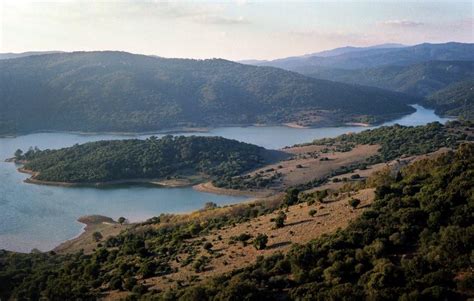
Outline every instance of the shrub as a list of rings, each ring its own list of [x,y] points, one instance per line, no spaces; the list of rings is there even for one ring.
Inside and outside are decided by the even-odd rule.
[[[203,247],[206,251],[211,252],[212,250],[213,245],[212,244],[211,242],[206,242]]]
[[[361,202],[360,200],[355,198],[351,198],[348,202],[348,203],[351,207],[355,209]]]
[[[258,250],[262,250],[265,249],[268,241],[268,236],[264,234],[260,234],[260,232],[256,237],[253,242],[254,247]]]
[[[94,240],[95,241],[97,242],[101,240],[103,237],[101,233],[96,231],[96,232],[93,233],[92,236]]]
[[[310,215],[308,216],[314,217],[314,215],[318,212],[314,209],[311,209],[308,214]]]
[[[275,226],[276,228],[280,228],[284,227],[285,219],[286,221],[287,215],[282,211],[280,211],[277,216],[277,217],[274,218]]]
[[[290,206],[295,204],[299,202],[298,201],[299,190],[295,188],[291,188],[289,189],[288,189],[284,198],[283,204],[287,206]]]

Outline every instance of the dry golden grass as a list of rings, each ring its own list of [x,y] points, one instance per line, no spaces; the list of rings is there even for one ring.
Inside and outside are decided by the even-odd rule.
[[[290,187],[301,184],[324,177],[340,167],[363,162],[368,158],[376,154],[379,148],[379,145],[360,145],[347,152],[338,152],[332,151],[325,153],[321,152],[328,147],[325,146],[311,145],[284,149],[284,151],[293,155],[290,159],[267,165],[251,172],[245,175],[255,176],[258,172],[263,178],[269,178],[276,173],[282,174],[269,188],[247,191],[228,189],[224,189],[213,186],[211,182],[195,186],[199,191],[215,193],[258,196],[261,197],[273,194],[276,191],[283,191]],[[321,158],[328,158],[322,162]]]
[[[212,254],[202,248],[196,259],[203,255],[209,257],[210,261],[205,272],[196,273],[190,264],[182,268],[178,262],[173,263],[173,267],[177,268],[178,272],[162,277],[156,277],[145,280],[144,283],[158,290],[163,290],[177,285],[178,281],[183,284],[190,282],[193,277],[201,280],[240,268],[255,262],[258,255],[267,256],[276,252],[287,252],[293,243],[303,244],[324,234],[333,232],[339,228],[343,228],[363,211],[363,208],[371,203],[374,197],[373,189],[364,189],[350,195],[344,194],[323,204],[316,204],[309,206],[305,203],[288,207],[286,225],[282,228],[276,229],[272,220],[278,212],[258,217],[247,222],[215,231],[208,235],[204,236],[205,240],[213,243]],[[255,237],[257,233],[266,234],[269,239],[266,250],[256,250],[252,244],[245,246],[240,243],[230,244],[231,237],[239,235],[243,233],[249,233]],[[348,201],[352,196],[362,201],[358,209],[353,209],[348,205]],[[313,218],[309,214],[310,209],[316,209],[317,213]],[[179,258],[180,262],[186,258],[188,254],[182,254]]]
[[[85,216],[78,219],[78,221],[86,225],[84,232],[77,237],[64,242],[55,248],[54,251],[58,253],[75,253],[82,250],[87,254],[92,253],[99,243],[103,242],[109,237],[118,235],[122,231],[130,227],[132,225],[126,224],[121,225],[108,217],[96,215],[91,216]],[[93,232],[100,232],[103,237],[99,242],[95,241],[93,237]]]

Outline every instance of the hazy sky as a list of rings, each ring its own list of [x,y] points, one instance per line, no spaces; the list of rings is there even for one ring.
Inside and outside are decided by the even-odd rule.
[[[152,54],[168,57],[183,57],[202,58],[219,57],[236,60],[241,59],[269,59],[304,54],[346,45],[363,46],[384,43],[395,43],[414,44],[424,42],[445,42],[450,41],[473,42],[473,1],[391,1],[387,0],[369,1],[244,1],[131,1],[82,1],[78,0],[60,1],[42,1],[0,0],[0,52],[19,52],[41,50],[122,50],[135,53]]]

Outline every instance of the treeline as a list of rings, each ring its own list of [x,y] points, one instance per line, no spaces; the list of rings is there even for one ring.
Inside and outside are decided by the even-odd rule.
[[[417,102],[416,98],[390,91],[308,78],[302,75],[275,68],[250,66],[220,59],[201,60],[161,58],[120,52],[94,52],[55,53],[0,61],[0,135],[15,134],[41,130],[139,132],[178,127],[264,123],[281,123],[299,121],[302,113],[313,112],[321,115],[321,110],[331,113],[323,123],[340,123],[359,120],[360,116],[367,116],[373,120],[381,121],[414,111],[406,103]]]
[[[472,182],[474,171],[474,144],[464,144],[455,152],[448,152],[434,159],[419,161],[403,169],[393,179],[387,172],[379,175],[384,178],[376,182],[376,199],[373,205],[346,229],[322,237],[304,245],[295,245],[287,255],[277,254],[267,258],[259,258],[254,265],[214,279],[203,284],[166,292],[151,291],[141,282],[145,278],[169,274],[176,270],[170,262],[177,261],[181,267],[191,264],[198,271],[206,268],[206,258],[197,257],[198,250],[207,244],[200,239],[185,244],[186,239],[197,237],[212,230],[248,220],[274,210],[261,203],[245,205],[237,214],[216,216],[206,220],[170,224],[172,216],[162,215],[104,241],[93,254],[56,255],[52,253],[34,254],[21,254],[0,251],[0,297],[20,299],[88,299],[100,297],[103,292],[117,289],[131,292],[130,299],[154,297],[159,300],[376,300],[461,300],[473,295],[472,251],[474,247],[474,186]],[[187,254],[186,258],[178,262],[176,254]]]
[[[79,252],[75,254],[60,255],[53,252],[43,253],[33,252],[29,254],[14,253],[0,250],[0,299],[5,300],[37,300],[45,298],[49,300],[94,300],[111,290],[127,291],[132,293],[132,300],[147,293],[149,288],[141,282],[151,277],[167,275],[191,264],[196,271],[207,269],[207,259],[197,255],[204,248],[208,248],[209,242],[194,238],[208,234],[213,230],[243,222],[270,212],[276,208],[262,202],[236,205],[233,209],[212,214],[215,204],[206,209],[212,211],[208,217],[184,222],[174,215],[162,214],[106,240],[100,241],[96,250],[90,255]]]
[[[162,215],[101,242],[93,254],[56,255],[52,253],[22,254],[0,251],[0,299],[94,299],[111,290],[130,291],[129,299],[184,300],[443,300],[463,300],[473,296],[472,288],[474,281],[472,254],[474,247],[474,186],[472,182],[474,171],[474,144],[464,144],[455,152],[448,152],[434,159],[419,161],[405,168],[392,178],[389,173],[380,173],[381,179],[372,181],[376,185],[376,199],[371,207],[345,229],[319,238],[305,245],[295,245],[287,255],[278,254],[260,259],[253,265],[213,279],[202,284],[187,287],[186,283],[176,283],[181,289],[162,292],[149,290],[142,282],[149,277],[165,275],[190,264],[198,272],[206,269],[208,258],[198,257],[199,250],[213,247],[201,239],[188,240],[232,224],[246,221],[275,209],[261,203],[244,205],[234,214],[217,215],[212,218],[182,223],[173,223],[173,216]],[[295,194],[288,193],[285,202],[315,201],[308,194],[304,200],[298,200],[297,189]],[[187,256],[178,261],[178,254]],[[318,194],[315,198],[325,198]]]
[[[472,180],[474,172],[474,144],[464,144],[455,152],[450,152],[432,160],[419,161],[406,168],[395,178],[386,179],[376,189],[376,199],[373,205],[346,229],[317,239],[305,245],[295,245],[287,255],[277,254],[268,258],[260,258],[255,265],[234,272],[229,275],[218,277],[204,285],[200,285],[162,295],[161,300],[463,300],[474,296],[472,289],[474,282],[472,251],[474,247],[474,186]]]
[[[89,183],[144,178],[171,178],[199,174],[216,178],[233,176],[271,161],[276,152],[268,151],[261,147],[219,137],[202,137],[166,136],[160,139],[153,137],[144,140],[134,139],[92,142],[56,150],[39,150],[31,149],[23,154],[19,149],[15,154],[17,160],[26,160],[25,169],[40,173],[34,179],[49,181],[79,183]]]
[[[459,116],[460,119],[469,120],[474,120],[474,79],[471,79],[451,84],[445,88],[434,93],[424,101],[424,104],[431,107],[434,107],[437,113],[450,116]]]
[[[348,150],[359,144],[368,144],[373,145],[377,144],[381,146],[378,154],[369,159],[368,163],[377,163],[392,160],[402,156],[407,156],[424,154],[438,150],[439,148],[446,147],[454,148],[466,139],[472,139],[472,137],[462,131],[466,128],[473,128],[472,122],[463,122],[453,121],[443,125],[437,122],[422,126],[404,126],[398,125],[382,127],[357,133],[346,134],[333,138],[326,138],[314,141],[312,144],[334,146]]]

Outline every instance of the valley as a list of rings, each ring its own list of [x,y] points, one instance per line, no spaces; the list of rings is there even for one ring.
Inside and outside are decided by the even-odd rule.
[[[166,301],[269,300],[468,300],[474,296],[473,250],[474,246],[473,182],[474,158],[473,43],[448,42],[407,45],[392,43],[363,47],[344,47],[281,59],[233,61],[219,58],[205,59],[172,58],[121,51],[31,51],[0,54],[0,300],[161,300]],[[175,18],[213,26],[224,21],[228,27],[224,35],[231,34],[230,26],[253,26],[244,19],[226,20],[204,14],[198,18],[179,13]],[[377,23],[377,27],[389,26],[426,26],[403,19]]]

